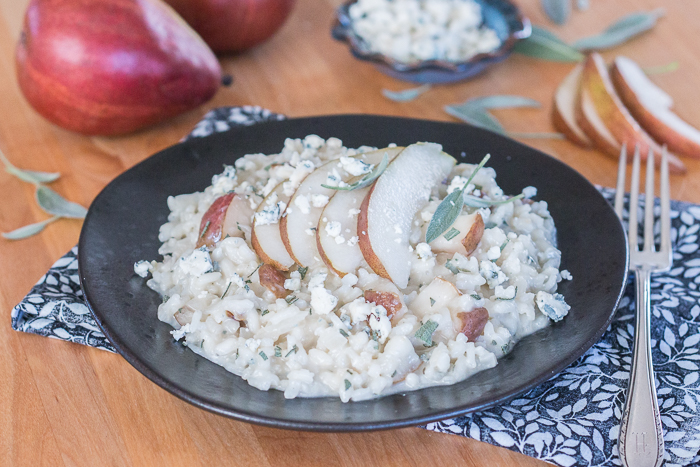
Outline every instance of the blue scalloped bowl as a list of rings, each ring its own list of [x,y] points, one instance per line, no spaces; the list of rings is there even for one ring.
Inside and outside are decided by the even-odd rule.
[[[337,9],[335,23],[332,29],[332,34],[335,39],[348,43],[352,53],[356,58],[373,63],[381,72],[401,80],[419,83],[448,83],[468,79],[484,71],[488,66],[502,61],[508,57],[517,41],[529,37],[531,33],[531,23],[512,2],[505,0],[476,0],[482,8],[484,24],[495,31],[502,43],[500,47],[492,52],[479,54],[464,62],[453,62],[441,60],[430,60],[409,64],[403,63],[385,55],[370,51],[365,41],[354,32],[349,14],[349,7],[358,0],[352,0]]]

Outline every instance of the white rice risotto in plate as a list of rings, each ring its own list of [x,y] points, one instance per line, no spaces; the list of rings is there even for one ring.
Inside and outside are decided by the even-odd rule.
[[[492,367],[519,339],[563,318],[570,308],[556,291],[558,282],[572,279],[567,270],[559,271],[561,254],[556,247],[555,227],[545,201],[536,200],[536,189],[530,186],[517,196],[507,197],[497,185],[494,169],[457,162],[436,143],[418,143],[404,147],[349,149],[338,139],[310,135],[303,139],[287,139],[279,155],[247,154],[212,179],[212,185],[200,192],[168,198],[169,220],[159,229],[163,261],[137,262],[134,271],[143,277],[152,276],[147,285],[164,297],[157,318],[173,326],[172,336],[197,353],[220,365],[260,390],[280,389],[287,398],[335,396],[345,402],[461,381],[477,372]],[[451,223],[446,210],[457,216]]]

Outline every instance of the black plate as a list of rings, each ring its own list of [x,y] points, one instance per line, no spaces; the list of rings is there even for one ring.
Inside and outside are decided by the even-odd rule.
[[[611,206],[586,179],[568,166],[536,150],[490,132],[466,125],[389,117],[349,115],[295,119],[258,124],[182,143],[161,151],[117,177],[94,199],[84,224],[79,241],[79,265],[82,289],[97,323],[122,356],[147,377],[171,393],[199,407],[240,420],[282,428],[327,431],[359,431],[415,425],[477,411],[506,400],[545,381],[573,362],[600,338],[612,318],[625,284],[628,258],[624,232]],[[279,390],[261,391],[171,339],[170,326],[157,320],[156,311],[161,299],[132,271],[135,260],[159,258],[157,231],[169,213],[166,203],[167,196],[203,190],[224,163],[230,164],[239,156],[250,153],[279,153],[286,137],[302,137],[313,133],[325,138],[339,136],[348,147],[367,145],[383,147],[390,143],[405,145],[418,141],[440,142],[447,152],[464,161],[476,163],[487,153],[493,155],[488,165],[496,169],[498,184],[508,193],[518,193],[529,184],[538,188],[537,199],[546,200],[557,226],[563,268],[569,270],[575,279],[561,283],[560,290],[572,308],[567,318],[520,341],[497,366],[452,386],[434,387],[368,401],[345,403],[336,398],[286,400]]]

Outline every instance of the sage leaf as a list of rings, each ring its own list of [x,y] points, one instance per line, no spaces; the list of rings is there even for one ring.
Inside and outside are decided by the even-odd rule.
[[[415,338],[423,342],[425,347],[430,347],[433,345],[432,336],[434,332],[438,327],[438,323],[431,320],[429,320],[422,325],[414,335]]]
[[[87,213],[87,209],[78,204],[67,200],[53,190],[43,185],[39,185],[35,193],[37,202],[44,211],[55,216],[70,218],[84,218]]]
[[[426,231],[426,243],[430,243],[442,234],[449,229],[461,212],[464,204],[463,194],[462,190],[456,190],[446,196],[437,208]]]
[[[492,131],[499,134],[504,134],[505,130],[498,120],[489,113],[486,109],[479,107],[474,107],[463,105],[448,105],[444,107],[445,112],[452,116],[472,125]]]
[[[460,213],[464,204],[464,191],[469,185],[477,173],[486,163],[490,158],[490,154],[487,154],[472,172],[469,178],[461,189],[456,190],[446,196],[438,206],[433,215],[426,231],[426,243],[430,243],[449,229],[452,225]]]
[[[655,10],[650,12],[638,12],[627,15],[617,21],[601,33],[596,35],[580,39],[572,44],[574,48],[582,51],[595,50],[605,50],[616,46],[626,42],[635,37],[653,28],[658,20],[663,14],[663,10]]]
[[[366,187],[373,183],[386,169],[389,163],[388,153],[385,153],[381,162],[373,170],[360,180],[358,182],[345,186],[331,186],[323,184],[321,186],[325,188],[341,191],[350,191]]]
[[[505,204],[515,201],[516,199],[520,199],[524,197],[524,195],[520,194],[504,200],[486,200],[473,195],[465,194],[463,196],[464,200],[464,204],[470,207],[479,208],[483,208]]]
[[[408,102],[413,100],[431,88],[431,84],[425,84],[418,87],[413,88],[400,91],[393,91],[385,89],[382,89],[382,94],[387,98],[393,101],[398,102]]]
[[[571,4],[572,0],[541,0],[541,5],[545,13],[549,18],[550,20],[559,25],[565,24],[568,20],[570,16],[572,8]]]
[[[2,232],[3,237],[9,240],[17,240],[24,239],[30,237],[39,233],[49,224],[59,219],[61,216],[53,216],[53,217],[37,223],[27,225],[19,228],[10,232]]]
[[[527,38],[517,42],[513,50],[514,52],[548,61],[563,62],[581,62],[585,56],[573,47],[567,44],[552,33],[542,28],[536,26],[532,26],[532,34]]]
[[[59,173],[54,173],[19,169],[11,163],[0,150],[0,159],[5,166],[6,173],[7,172],[23,181],[35,184],[44,183],[49,183],[61,177]]]
[[[664,74],[665,73],[672,72],[678,70],[680,65],[678,61],[674,61],[665,65],[653,66],[643,68],[644,73],[648,75]]]
[[[489,109],[517,108],[521,107],[540,108],[541,104],[537,101],[533,99],[521,96],[513,95],[491,95],[470,99],[463,104],[464,106],[473,107],[477,107]]]
[[[508,95],[492,95],[471,99],[461,104],[450,105],[444,107],[445,112],[467,123],[501,134],[505,134],[505,130],[498,120],[489,113],[487,109],[517,108],[521,107],[540,108],[540,103],[532,99],[520,96]]]

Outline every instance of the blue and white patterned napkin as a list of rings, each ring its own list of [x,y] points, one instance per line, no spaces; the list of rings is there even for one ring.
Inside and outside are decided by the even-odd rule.
[[[601,340],[571,366],[547,382],[509,402],[479,413],[428,424],[426,429],[469,437],[513,450],[561,466],[620,466],[617,445],[618,433],[629,375],[635,304],[634,284],[631,279],[615,319]],[[698,232],[700,228],[700,206],[673,201],[672,206],[672,237],[674,249],[674,267],[669,273],[652,276],[652,345],[658,397],[664,430],[667,467],[699,464],[700,434],[700,350],[700,252],[698,248]],[[115,351],[97,327],[85,304],[78,284],[77,247],[59,259],[12,311],[12,328],[18,330]],[[285,117],[257,107],[219,108],[209,112],[188,137],[202,137],[240,125],[250,125],[260,121],[279,120]],[[612,200],[613,191],[602,187],[603,195]]]

